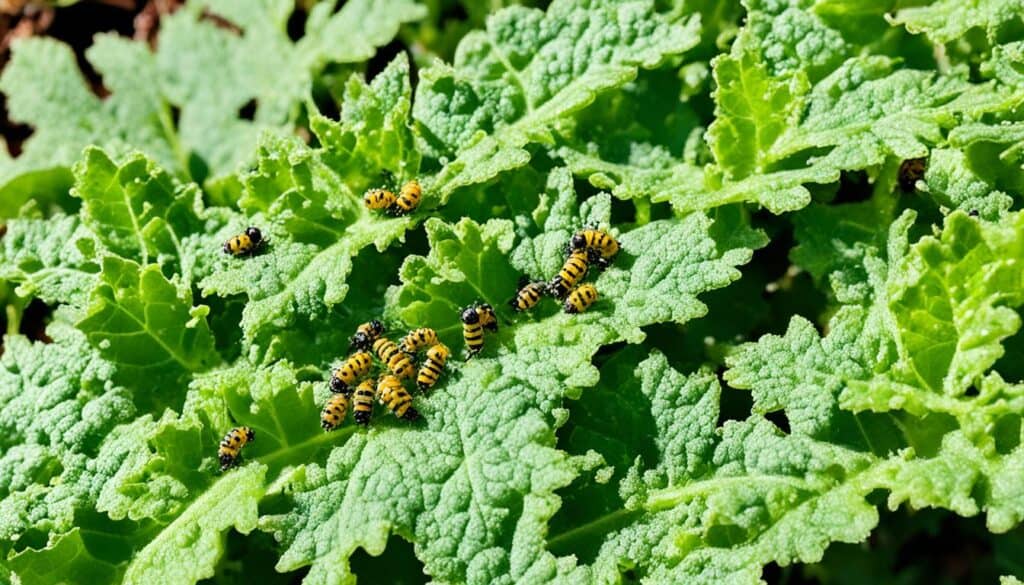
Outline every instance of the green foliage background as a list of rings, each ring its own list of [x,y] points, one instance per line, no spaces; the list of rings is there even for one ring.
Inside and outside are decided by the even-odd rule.
[[[0,159],[0,297],[6,309],[0,372],[0,583],[326,583],[425,581],[444,583],[756,583],[763,577],[828,583],[990,581],[1022,573],[1024,346],[1019,308],[1024,302],[1024,7],[1020,0],[748,0],[744,2],[559,0],[540,7],[491,2],[332,0],[311,5],[300,36],[289,35],[292,0],[192,0],[162,22],[156,48],[111,34],[98,35],[85,55],[110,95],[94,95],[69,47],[46,37],[19,41],[0,80],[11,118],[35,129],[19,157]],[[325,376],[357,324],[380,315],[396,329],[431,326],[456,353],[462,348],[457,310],[477,299],[498,306],[501,328],[476,360],[452,363],[441,385],[416,401],[425,419],[413,425],[380,414],[369,429],[319,430]],[[594,277],[602,297],[587,314],[566,316],[551,301],[522,316],[506,308],[519,276],[551,278],[570,233],[593,221],[616,233],[624,250],[614,267]],[[369,213],[359,197],[385,174],[422,180],[425,204],[408,218]],[[934,533],[956,516],[971,518],[964,547],[906,558],[907,543]],[[215,444],[237,421],[258,433],[239,470],[218,474]],[[265,253],[243,261],[220,254],[220,244],[249,225],[260,225],[271,242]],[[897,185],[900,162],[924,156],[929,164],[912,193]],[[23,332],[28,313],[41,302],[51,309],[44,337]]]

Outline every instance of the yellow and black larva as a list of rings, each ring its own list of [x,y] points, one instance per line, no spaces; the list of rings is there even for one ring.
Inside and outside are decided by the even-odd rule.
[[[386,338],[382,337],[374,341],[373,348],[374,351],[381,361],[385,363],[389,371],[400,379],[404,379],[412,376],[415,371],[415,366],[408,354],[402,352],[398,345]]]
[[[572,314],[581,313],[587,310],[593,303],[597,299],[598,295],[596,287],[589,283],[585,283],[572,291],[566,299],[564,303],[564,312]]]
[[[375,395],[375,387],[376,381],[372,378],[368,378],[357,386],[352,398],[353,412],[353,417],[356,423],[364,426],[369,424],[372,414]]]
[[[375,319],[362,324],[357,328],[356,332],[350,340],[350,347],[363,351],[368,350],[374,342],[384,333],[385,329],[383,325],[380,321]]]
[[[519,312],[525,311],[533,308],[547,291],[546,285],[541,281],[530,281],[525,275],[519,280],[518,289],[516,295],[510,300],[509,304],[514,311]]]
[[[432,346],[437,343],[437,334],[432,328],[419,328],[409,332],[400,344],[401,350],[407,353],[414,353],[419,351],[423,348]]]
[[[463,335],[466,348],[467,359],[471,358],[482,350],[484,343],[484,334],[480,314],[475,307],[469,307],[464,309],[461,315],[461,320],[463,324]]]
[[[326,431],[332,431],[342,424],[348,411],[351,400],[348,394],[339,393],[337,394],[332,394],[325,404],[321,414],[321,426]]]
[[[445,365],[450,354],[449,348],[443,344],[438,343],[428,349],[426,355],[426,359],[419,371],[417,377],[417,385],[422,390],[426,390],[432,388],[437,382],[444,370]]]
[[[410,180],[401,187],[399,194],[392,207],[391,212],[396,215],[403,215],[413,212],[419,205],[422,198],[422,189],[418,181],[414,180]]]
[[[346,361],[333,372],[330,382],[330,388],[333,392],[340,393],[349,392],[349,387],[368,373],[372,364],[372,357],[370,353],[364,351],[360,351],[348,357]]]
[[[366,207],[372,210],[381,210],[390,209],[396,202],[398,198],[394,192],[388,189],[381,188],[369,189],[365,194],[363,199]]]
[[[607,267],[614,259],[620,249],[619,244],[615,238],[605,231],[593,228],[587,228],[573,235],[569,244],[570,253],[574,251],[587,251],[590,261],[599,265],[602,269]]]
[[[466,347],[466,359],[470,359],[482,350],[484,342],[483,335],[483,329],[494,332],[498,330],[497,316],[490,304],[477,302],[463,310],[461,314],[461,320],[463,324],[463,334]]]
[[[233,236],[223,244],[223,252],[236,257],[243,256],[253,256],[265,243],[262,233],[258,228],[249,226],[244,233]]]
[[[378,400],[399,418],[412,421],[419,418],[419,413],[412,405],[412,397],[403,385],[400,379],[392,375],[386,375],[381,378],[377,388]]]
[[[240,458],[241,451],[245,445],[253,441],[255,434],[252,429],[246,426],[240,426],[232,429],[227,433],[219,444],[218,455],[222,472],[236,465]]]
[[[548,287],[549,292],[556,298],[563,299],[583,278],[586,274],[589,266],[589,254],[584,250],[573,250],[569,255],[559,272],[550,283]]]

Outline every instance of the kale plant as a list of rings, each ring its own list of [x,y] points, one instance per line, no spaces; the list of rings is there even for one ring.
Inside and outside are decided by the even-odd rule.
[[[1024,300],[1024,7],[1020,0],[924,0],[909,8],[894,0],[557,0],[540,4],[394,0],[191,0],[162,19],[153,46],[111,33],[97,35],[82,56],[54,37],[16,41],[0,81],[10,119],[33,130],[19,155],[0,158],[0,291],[6,328],[0,358],[0,584],[371,583],[703,583],[924,581],[939,555],[908,567],[897,547],[955,517],[979,518],[974,538],[988,548],[969,570],[974,579],[1022,576],[1024,349],[1019,310]],[[359,324],[379,317],[395,332],[430,326],[457,357],[464,348],[459,310],[480,300],[496,307],[500,326],[473,360],[452,359],[435,389],[414,396],[422,420],[412,423],[379,414],[365,430],[350,422],[327,434],[318,421],[331,374]],[[612,266],[589,277],[601,294],[589,311],[572,316],[548,299],[523,314],[508,306],[521,277],[550,280],[562,264],[568,238],[588,224],[610,230],[623,249]],[[366,209],[363,193],[389,180],[421,182],[424,202],[399,218]],[[239,467],[220,473],[216,445],[237,424],[257,432]],[[221,254],[224,241],[258,225],[269,244],[252,258]]]

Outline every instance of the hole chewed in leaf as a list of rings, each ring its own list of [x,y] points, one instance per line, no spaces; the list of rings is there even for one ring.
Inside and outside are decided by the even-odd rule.
[[[297,2],[295,8],[290,15],[288,19],[286,28],[289,38],[293,42],[297,42],[304,36],[306,27],[306,22],[309,14],[301,2]]]
[[[789,421],[787,416],[783,410],[778,410],[766,413],[765,412],[764,417],[771,422],[785,434],[790,434],[791,431]]]
[[[867,173],[863,171],[845,171],[841,173],[838,188],[835,197],[832,202],[834,204],[843,204],[854,203],[868,200],[872,194],[872,185],[868,178]]]
[[[251,99],[238,109],[238,117],[241,119],[250,120],[250,121],[254,119],[257,107],[257,99]]]
[[[611,222],[616,225],[623,225],[621,224],[631,225],[637,223],[637,207],[632,201],[624,200],[612,196],[611,201]]]
[[[24,142],[34,133],[32,127],[24,124],[17,123],[10,119],[6,103],[6,96],[0,93],[0,112],[2,112],[2,121],[0,121],[0,127],[8,153],[15,158],[21,154]]]
[[[54,309],[39,299],[33,299],[25,309],[20,322],[19,332],[34,341],[40,341],[44,343],[49,343],[53,340],[46,334],[46,328]]]
[[[392,534],[389,538],[383,552],[378,556],[369,555],[363,548],[358,548],[350,558],[350,565],[352,572],[361,582],[390,583],[397,585],[417,585],[429,582],[423,563],[415,555],[415,551],[412,543],[398,535]]]
[[[730,387],[725,380],[723,376],[726,368],[722,367],[718,369],[717,374],[722,390],[719,413],[716,427],[720,428],[728,421],[743,421],[748,419],[752,413],[753,399],[751,392]]]

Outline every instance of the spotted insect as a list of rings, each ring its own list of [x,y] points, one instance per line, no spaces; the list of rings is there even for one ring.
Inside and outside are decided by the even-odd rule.
[[[349,394],[340,393],[336,394],[332,394],[325,404],[321,414],[321,427],[326,431],[332,431],[341,425],[345,418],[351,403],[351,399]]]
[[[238,464],[241,456],[241,451],[246,444],[254,441],[255,434],[253,430],[246,426],[242,426],[231,429],[223,438],[219,445],[218,454],[221,471],[225,471],[230,468]]]
[[[589,283],[585,283],[572,291],[565,301],[563,307],[565,312],[570,314],[581,313],[585,311],[595,302],[598,297],[598,293],[596,287]]]
[[[405,215],[414,211],[420,204],[422,197],[422,189],[418,181],[414,180],[410,180],[401,187],[399,194],[393,205],[391,206],[390,211],[393,215]]]
[[[597,264],[603,270],[612,262],[619,252],[620,246],[616,239],[604,230],[588,228],[573,235],[569,243],[569,253],[576,251],[586,251],[590,262]]]
[[[356,423],[364,426],[369,424],[372,414],[374,401],[376,392],[375,389],[376,381],[372,378],[368,378],[358,385],[352,397],[353,413],[353,417]]]
[[[253,256],[266,244],[265,240],[260,229],[251,226],[246,229],[244,233],[233,236],[223,244],[223,252],[236,257],[247,256]]]
[[[329,385],[332,392],[339,393],[346,393],[350,391],[349,387],[359,379],[368,373],[372,364],[372,355],[364,351],[360,351],[348,357],[344,363],[333,372]]]
[[[382,362],[384,362],[391,373],[401,379],[410,378],[415,372],[415,366],[409,355],[401,351],[398,345],[386,338],[381,337],[374,342],[373,349]]]
[[[425,391],[433,387],[437,382],[444,370],[445,365],[450,354],[449,348],[443,344],[439,343],[429,348],[426,353],[426,359],[419,371],[417,377],[417,384],[420,389]]]
[[[400,349],[404,352],[409,353],[413,353],[417,352],[423,348],[431,346],[437,343],[437,336],[435,331],[430,328],[419,328],[410,332],[400,343]]]
[[[357,329],[355,333],[350,340],[350,349],[357,349],[363,351],[369,349],[372,345],[385,331],[384,325],[378,320],[374,320],[361,324]]]
[[[533,308],[547,291],[545,283],[541,281],[530,281],[526,276],[522,276],[519,281],[517,293],[514,298],[509,301],[509,304],[514,311],[519,312],[525,311]]]
[[[381,188],[375,188],[367,191],[364,195],[363,200],[366,207],[372,210],[383,210],[390,209],[396,202],[398,197],[392,190]]]
[[[378,400],[399,418],[410,421],[417,420],[420,416],[418,411],[412,405],[412,397],[398,378],[392,375],[385,375],[381,379],[377,387]]]
[[[897,178],[901,190],[906,193],[910,193],[915,191],[917,181],[923,179],[927,168],[927,158],[914,158],[905,160],[900,165]]]
[[[567,295],[586,274],[589,266],[589,254],[584,250],[573,250],[567,258],[559,272],[549,284],[548,287],[549,293],[556,298],[562,300]]]

